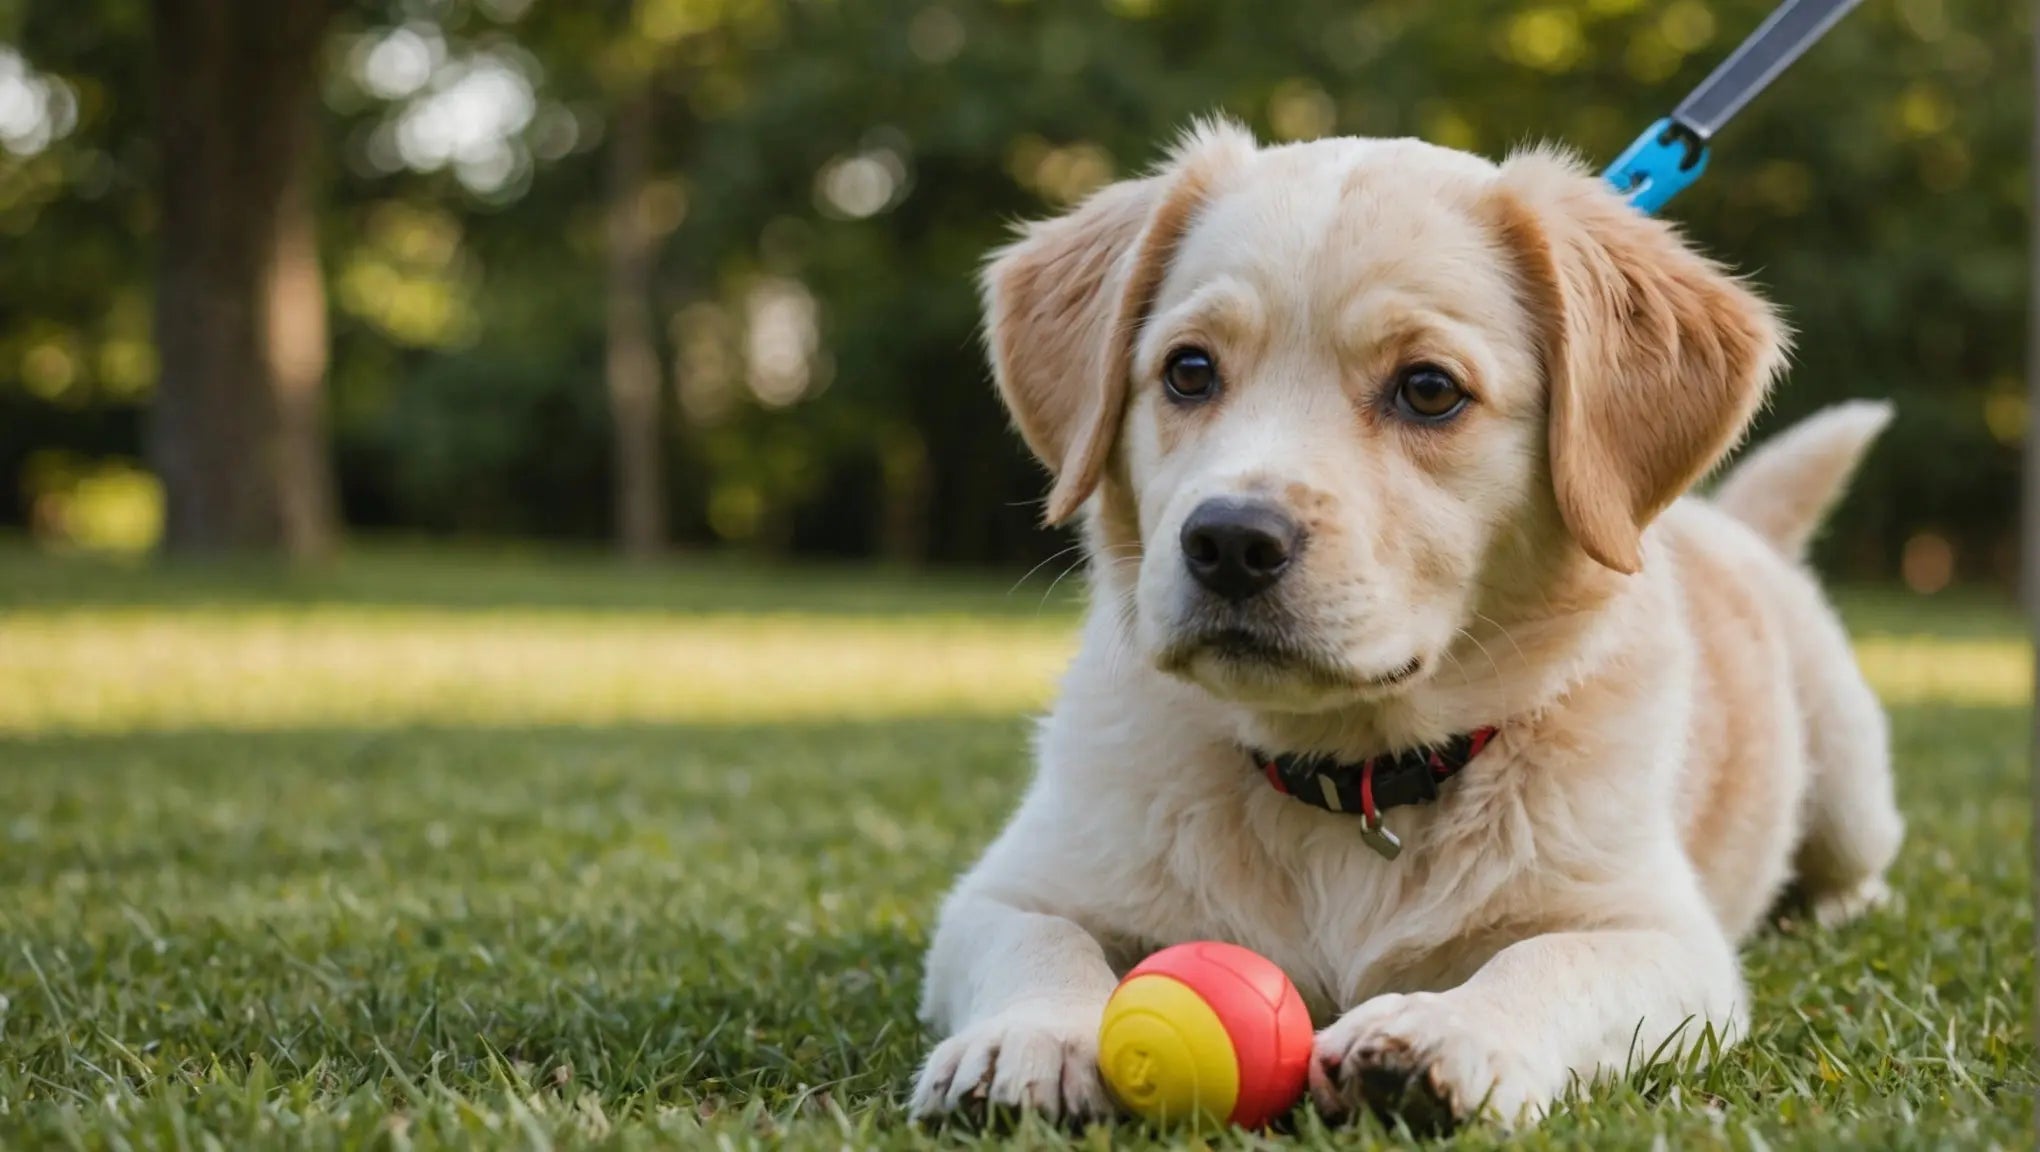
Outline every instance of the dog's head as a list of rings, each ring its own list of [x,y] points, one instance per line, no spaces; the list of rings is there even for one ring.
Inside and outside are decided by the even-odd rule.
[[[1090,508],[1090,543],[1103,569],[1123,572],[1137,646],[1160,667],[1224,697],[1279,711],[1312,711],[1399,693],[1431,676],[1473,620],[1492,614],[1498,589],[1534,585],[1570,568],[1636,572],[1646,526],[1731,447],[1760,403],[1783,353],[1780,327],[1759,299],[1565,157],[1533,151],[1500,164],[1412,141],[1337,139],[1261,150],[1245,132],[1219,124],[1194,131],[1154,176],[1110,186],[1065,216],[1033,226],[992,260],[984,280],[997,385],[1025,439],[1054,476],[1047,517],[1055,523]]]

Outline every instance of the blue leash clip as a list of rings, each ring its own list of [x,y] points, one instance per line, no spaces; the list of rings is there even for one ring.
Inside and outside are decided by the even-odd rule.
[[[1857,0],[1784,0],[1775,11],[1667,117],[1650,126],[1605,172],[1606,179],[1639,210],[1652,214],[1697,179],[1706,168],[1709,141],[1740,110],[1861,1]]]
[[[1644,213],[1654,213],[1678,193],[1694,182],[1706,168],[1709,154],[1705,143],[1696,132],[1670,117],[1655,123],[1632,143],[1607,169],[1605,176],[1615,189]]]

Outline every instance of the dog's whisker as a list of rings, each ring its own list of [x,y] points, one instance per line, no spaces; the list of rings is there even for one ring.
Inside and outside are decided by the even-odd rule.
[[[1073,552],[1083,551],[1087,546],[1081,541],[1057,551],[1030,569],[1009,588],[1006,594],[1010,596],[1044,567]],[[1051,582],[1037,603],[1037,610],[1046,606],[1058,585],[1073,572],[1083,567],[1093,558],[1093,554],[1086,553],[1067,566]],[[1138,552],[1138,546],[1130,544],[1105,545],[1097,554],[1097,558],[1107,558],[1116,551]]]
[[[1042,569],[1060,558],[1083,548],[1083,544],[1079,542],[1059,550],[1032,567],[1024,574],[1007,590],[1006,595],[1010,596],[1016,591],[1029,579]]]
[[[1476,611],[1474,616],[1497,630],[1504,639],[1508,640],[1514,650],[1519,661],[1526,665],[1530,664],[1529,659],[1508,629],[1497,621],[1483,613]],[[1548,606],[1549,598],[1547,593],[1545,599]]]
[[[1115,680],[1119,677],[1134,654],[1133,636],[1137,611],[1132,588],[1129,586],[1115,594],[1111,609],[1116,614],[1118,627],[1106,652],[1107,676]]]
[[[1479,639],[1470,631],[1463,627],[1456,630],[1458,635],[1463,637],[1476,646],[1487,659],[1494,674],[1498,679],[1503,676],[1503,671],[1491,653]]]
[[[1044,608],[1060,583],[1072,573],[1086,566],[1087,559],[1081,558],[1063,569],[1049,585],[1042,595],[1036,609]]]

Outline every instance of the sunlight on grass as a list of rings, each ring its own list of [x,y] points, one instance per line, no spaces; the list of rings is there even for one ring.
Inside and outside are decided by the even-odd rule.
[[[99,732],[194,729],[251,730],[333,726],[482,725],[799,721],[1014,714],[1045,705],[1076,641],[1068,618],[1002,619],[977,616],[845,617],[813,614],[681,615],[319,607],[306,609],[118,609],[18,613],[0,620],[0,733]],[[1871,682],[1893,704],[2019,705],[2031,692],[2030,658],[2020,641],[1878,635],[1858,647]]]
[[[1858,639],[1855,649],[1866,675],[1887,703],[1894,705],[1936,703],[1973,705],[2022,706],[2031,700],[2033,663],[2029,645],[2012,640],[1947,640],[1935,638],[1881,636]]]
[[[1013,713],[1043,704],[1072,646],[1067,624],[961,618],[849,619],[799,615],[675,617],[605,614],[458,614],[410,610],[315,609],[304,613],[195,611],[22,614],[0,621],[0,733],[197,729],[258,730],[342,725],[599,723],[850,719]]]

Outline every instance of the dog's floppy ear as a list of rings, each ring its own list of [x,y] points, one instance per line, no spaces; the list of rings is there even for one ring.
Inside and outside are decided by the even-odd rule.
[[[1635,209],[1572,158],[1540,149],[1513,157],[1502,166],[1492,202],[1501,236],[1515,255],[1534,322],[1539,326],[1549,394],[1549,455],[1558,507],[1573,538],[1596,562],[1631,574],[1642,566],[1641,534],[1651,521],[1718,462],[1743,434],[1785,358],[1786,335],[1772,308],[1717,265],[1691,250],[1672,227]]]
[[[1064,216],[1027,227],[1015,243],[995,253],[981,278],[992,363],[999,392],[1028,446],[1056,478],[1047,502],[1046,521],[1057,524],[1073,515],[1095,488],[1116,439],[1128,389],[1134,340],[1163,278],[1171,254],[1220,173],[1250,157],[1256,145],[1246,131],[1223,122],[1196,127],[1155,176],[1109,185]]]

